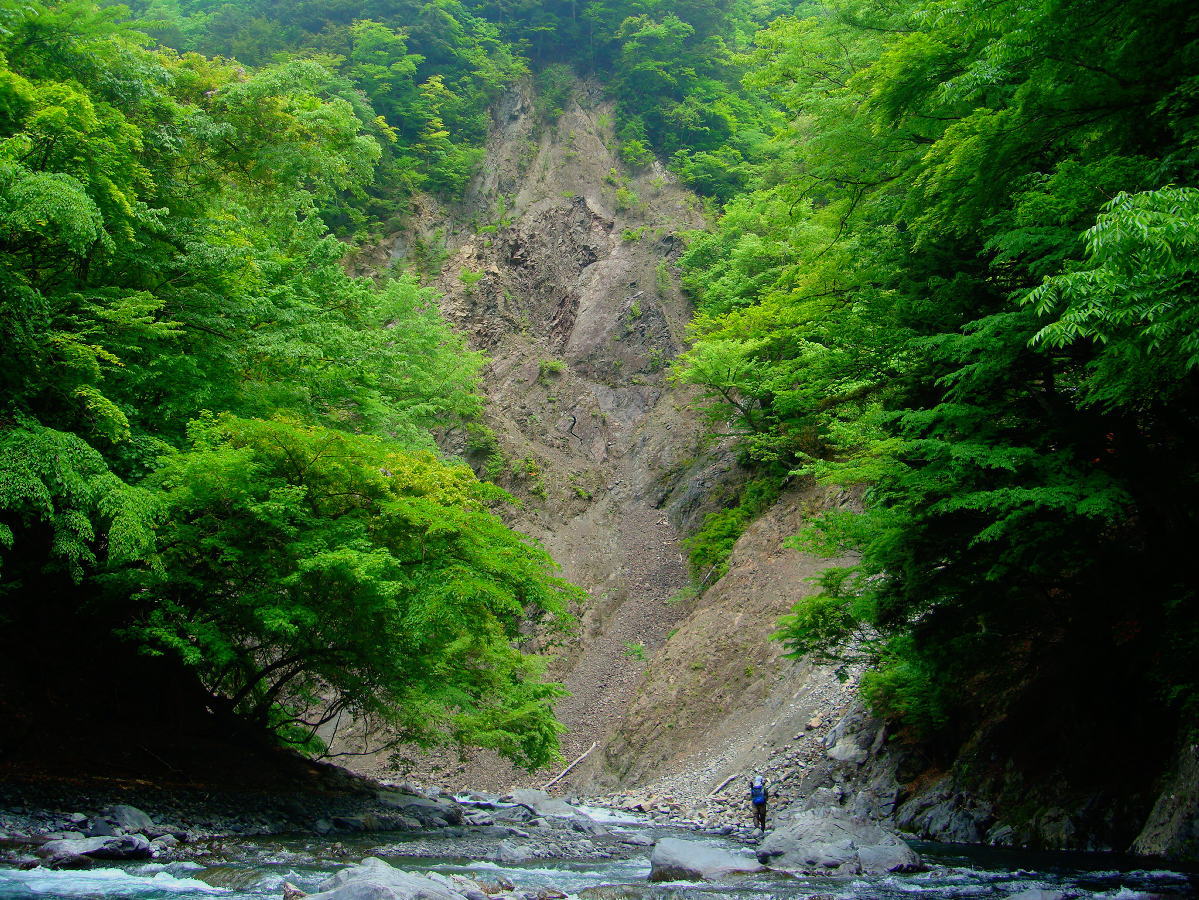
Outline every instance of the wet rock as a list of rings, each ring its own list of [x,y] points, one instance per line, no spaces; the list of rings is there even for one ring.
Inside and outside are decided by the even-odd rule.
[[[594,887],[585,888],[578,892],[578,896],[584,900],[640,900],[647,896],[647,888],[636,885],[603,885]]]
[[[563,800],[553,798],[545,791],[530,789],[519,789],[512,792],[509,798],[512,802],[530,807],[539,816],[556,816],[569,817],[578,814],[577,810]]]
[[[432,799],[389,791],[383,791],[378,794],[378,800],[380,804],[403,815],[419,821],[423,827],[444,827],[448,825],[461,825],[464,821],[463,809],[459,804],[451,799]]]
[[[301,900],[301,898],[308,897],[307,893],[302,890],[290,882],[284,882],[282,886],[283,900]]]
[[[1009,900],[1063,900],[1067,896],[1063,892],[1052,890],[1034,889],[1030,889],[1016,894],[1009,895]]]
[[[259,873],[253,869],[233,866],[212,866],[194,873],[191,877],[210,885],[210,886],[236,892],[248,892],[258,884],[261,877]]]
[[[712,880],[739,874],[746,874],[761,871],[763,867],[751,859],[737,856],[727,851],[698,842],[674,838],[663,838],[656,843],[651,858],[651,872],[648,879],[652,882],[683,880]]]
[[[136,834],[107,837],[98,837],[75,840],[51,841],[44,844],[38,849],[38,855],[48,859],[57,855],[85,855],[95,859],[120,860],[147,859],[151,856],[150,842],[144,836]]]
[[[126,804],[116,804],[107,811],[107,817],[128,832],[143,832],[153,827],[154,823],[150,816],[136,807]]]
[[[843,809],[832,807],[823,809],[806,810],[796,815],[792,822],[768,835],[758,848],[758,859],[763,863],[795,873],[848,875],[919,871],[923,868],[918,855],[894,834],[879,826],[855,820]]]
[[[528,844],[505,840],[500,843],[495,852],[494,857],[495,861],[504,864],[519,864],[534,859],[536,855]]]
[[[95,861],[89,856],[67,852],[59,852],[44,860],[43,865],[47,868],[58,870],[86,870],[94,867]]]
[[[85,832],[88,838],[114,836],[120,833],[116,827],[111,823],[101,818],[95,818],[89,821]]]
[[[434,879],[401,871],[374,857],[368,857],[359,864],[342,870],[320,884],[318,893],[309,896],[323,900],[462,900],[463,894]]]
[[[571,827],[574,831],[596,837],[600,837],[605,836],[609,833],[607,829],[584,814],[579,814],[571,820]]]

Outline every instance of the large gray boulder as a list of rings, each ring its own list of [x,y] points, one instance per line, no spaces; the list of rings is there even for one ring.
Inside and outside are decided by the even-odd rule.
[[[551,797],[546,791],[531,789],[516,789],[509,795],[512,802],[530,807],[540,816],[572,817],[581,814],[572,806],[563,800]]]
[[[919,871],[923,868],[919,856],[893,833],[877,825],[853,819],[845,810],[835,807],[801,811],[786,825],[770,833],[758,847],[758,860],[773,867],[797,873],[848,875]]]
[[[87,838],[80,840],[64,840],[50,841],[42,845],[37,851],[38,855],[47,858],[74,856],[86,856],[94,859],[115,860],[130,860],[151,858],[152,852],[149,840],[140,834],[127,835]]]
[[[663,838],[656,843],[651,855],[651,872],[649,878],[651,882],[689,880],[718,880],[732,875],[747,874],[762,871],[763,867],[750,858],[740,856],[704,843],[673,838]]]
[[[117,804],[108,810],[107,817],[120,826],[127,832],[143,832],[153,828],[154,824],[150,816],[136,807],[125,804]]]
[[[395,869],[381,859],[368,857],[359,864],[351,866],[338,872],[320,884],[317,894],[309,895],[310,899],[331,900],[463,900],[464,895],[433,879]]]
[[[444,827],[448,825],[462,825],[464,820],[463,809],[456,801],[447,798],[435,800],[391,791],[383,791],[378,794],[380,804],[410,819],[416,820],[424,827]]]
[[[606,836],[609,831],[585,813],[566,801],[552,797],[545,791],[533,789],[518,789],[504,796],[503,801],[517,805],[495,810],[492,816],[494,820],[525,823],[530,827],[540,827],[545,824],[543,819],[552,819],[567,823],[576,831],[591,836]]]

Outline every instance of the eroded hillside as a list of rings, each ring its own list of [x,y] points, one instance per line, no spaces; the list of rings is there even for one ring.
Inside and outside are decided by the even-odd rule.
[[[519,497],[523,505],[508,517],[517,528],[541,540],[588,597],[575,635],[559,648],[552,673],[572,691],[556,708],[567,729],[562,750],[570,760],[597,744],[595,752],[562,783],[563,788],[591,791],[673,777],[717,783],[740,766],[761,764],[786,731],[846,696],[826,672],[786,662],[768,636],[807,579],[827,563],[781,547],[806,508],[838,498],[795,494],[752,529],[738,548],[729,574],[698,600],[686,599],[689,580],[680,540],[735,493],[742,476],[727,446],[708,441],[691,392],[669,383],[668,364],[683,347],[691,311],[678,286],[673,264],[683,245],[680,232],[705,226],[701,203],[658,164],[631,171],[616,154],[612,107],[597,86],[581,84],[563,114],[552,123],[539,116],[528,84],[512,92],[497,106],[485,163],[461,209],[422,205],[390,249],[391,259],[440,268],[435,281],[447,318],[491,359],[485,378],[487,430],[450,433],[445,445]],[[504,788],[517,781],[544,783],[553,773],[523,776],[484,753],[460,758],[419,759],[410,771],[470,786]],[[381,759],[367,759],[359,768],[389,772]]]

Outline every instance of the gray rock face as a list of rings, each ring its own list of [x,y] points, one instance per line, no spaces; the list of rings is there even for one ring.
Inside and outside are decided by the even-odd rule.
[[[655,844],[651,857],[651,873],[648,879],[652,882],[683,880],[715,880],[738,874],[745,874],[762,871],[763,867],[750,858],[741,857],[721,849],[698,842],[672,838],[663,838]]]
[[[1133,843],[1132,850],[1139,854],[1195,861],[1199,861],[1199,744],[1191,744],[1183,748],[1141,832]]]
[[[770,833],[759,846],[758,858],[762,863],[790,871],[808,874],[826,874],[847,875],[918,871],[923,868],[919,856],[898,837],[880,826],[855,820],[843,809],[831,808],[806,810],[798,814],[789,824]]]
[[[144,836],[136,834],[118,836],[86,838],[82,840],[73,840],[51,841],[44,844],[37,851],[40,856],[47,858],[63,855],[78,855],[90,857],[94,859],[119,860],[146,859],[152,855],[150,843]]]
[[[948,778],[933,787],[908,799],[896,812],[895,820],[898,827],[933,840],[960,843],[996,843],[987,833],[994,822],[994,816],[990,807],[954,790]]]

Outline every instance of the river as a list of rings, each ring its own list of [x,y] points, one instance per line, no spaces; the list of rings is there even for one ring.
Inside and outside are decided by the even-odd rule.
[[[65,871],[0,869],[0,900],[94,900],[114,898],[133,900],[280,900],[285,880],[309,892],[340,867],[372,854],[408,871],[464,874],[483,883],[505,877],[532,898],[542,888],[554,888],[581,900],[672,900],[676,898],[758,900],[773,898],[868,898],[999,898],[1031,890],[1057,891],[1066,897],[1136,898],[1196,896],[1196,876],[1156,867],[1146,861],[1103,854],[1040,853],[921,843],[913,844],[931,868],[920,874],[871,877],[793,877],[779,874],[745,877],[721,884],[685,883],[649,884],[649,846],[630,859],[546,860],[507,865],[462,856],[462,839],[449,834],[433,838],[425,831],[418,837],[427,850],[430,839],[439,841],[437,856],[405,854],[405,846],[413,835],[379,833],[346,838],[337,843],[308,836],[226,843],[218,856],[198,862],[116,864],[87,871]],[[708,842],[735,852],[747,853],[745,846],[729,840],[612,817],[607,827],[653,838],[672,836]]]

